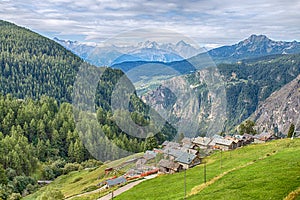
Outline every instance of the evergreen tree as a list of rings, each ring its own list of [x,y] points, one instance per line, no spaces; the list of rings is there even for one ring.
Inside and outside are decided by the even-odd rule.
[[[295,129],[295,125],[292,123],[290,126],[290,127],[288,131],[287,137],[290,138],[292,137]]]
[[[148,137],[146,138],[144,151],[147,150],[154,150],[152,149],[158,146],[158,144],[156,139],[153,135],[153,133],[150,133]]]
[[[254,135],[257,134],[256,130],[254,128],[255,124],[256,123],[250,120],[245,121],[247,122],[242,123],[239,127],[239,133],[242,135],[246,133],[246,134],[250,134]]]
[[[0,186],[1,184],[6,185],[8,181],[5,170],[3,167],[4,166],[0,164]]]

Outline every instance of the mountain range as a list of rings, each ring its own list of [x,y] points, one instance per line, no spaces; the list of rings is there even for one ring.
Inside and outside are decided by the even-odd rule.
[[[274,41],[270,39],[264,35],[251,35],[250,37],[236,44],[228,46],[225,46],[210,50],[208,53],[216,63],[225,62],[230,63],[245,59],[261,57],[269,55],[284,54],[292,54],[300,52],[300,43],[296,41],[290,42],[278,41]]]
[[[192,118],[188,114],[195,105],[196,101],[185,101],[185,111],[178,109],[178,103],[184,103],[174,101],[171,97],[176,96],[168,87],[174,90],[178,84],[184,84],[181,78],[175,78],[179,75],[186,74],[191,74],[186,76],[193,80],[190,84],[198,87],[192,88],[200,95],[198,103],[201,102],[202,109],[206,109],[205,113],[201,113],[197,118],[208,122],[199,127],[199,132],[206,132],[210,117],[217,116],[216,113],[206,113],[210,112],[207,108],[211,106],[204,98],[208,98],[207,87],[201,84],[200,77],[196,70],[215,65],[225,79],[225,84],[227,107],[225,124],[224,126],[226,130],[233,130],[235,126],[250,117],[256,121],[260,130],[277,131],[278,126],[280,132],[285,134],[288,127],[295,119],[290,115],[278,111],[277,116],[284,116],[287,118],[282,119],[271,113],[275,110],[272,106],[279,96],[271,101],[268,97],[285,85],[297,77],[299,73],[299,55],[292,55],[300,52],[300,43],[296,41],[289,42],[281,41],[274,41],[263,35],[251,35],[250,37],[232,45],[224,46],[201,53],[186,59],[182,60],[178,57],[176,62],[167,62],[173,59],[163,59],[150,54],[157,50],[167,49],[171,52],[175,52],[176,47],[181,46],[180,50],[190,47],[185,42],[181,41],[174,45],[159,45],[158,43],[149,41],[139,44],[132,54],[123,54],[113,63],[112,67],[123,70],[125,72],[130,72],[133,68],[148,66],[148,70],[143,69],[135,70],[140,72],[130,76],[133,82],[138,83],[147,76],[146,81],[142,82],[143,88],[140,89],[149,93],[142,92],[142,99],[154,107],[158,110],[168,108],[170,117],[179,121],[184,121]],[[179,72],[175,73],[171,70],[161,70],[155,66],[165,66]],[[164,82],[164,78],[161,79],[160,84],[155,81],[157,77],[164,77],[171,81]],[[291,87],[286,86],[284,90],[289,94],[293,94]],[[262,107],[266,109],[268,114],[262,114]],[[152,88],[152,92],[144,88],[149,82],[148,88]],[[138,60],[134,55],[140,54]],[[152,84],[156,85],[156,87],[150,86]],[[149,73],[154,70],[156,68],[155,72]],[[265,115],[269,116],[262,119]]]
[[[118,64],[121,67],[120,63],[124,62],[128,63],[129,62],[141,61],[146,62],[159,62],[166,63],[175,61],[186,60],[193,64],[203,60],[204,57],[209,56],[216,63],[233,63],[245,59],[261,57],[269,55],[300,53],[300,43],[296,41],[289,42],[281,41],[275,41],[270,39],[264,35],[251,35],[250,37],[233,45],[224,46],[207,51],[203,53],[204,49],[196,48],[182,40],[175,44],[171,43],[164,43],[160,44],[154,41],[149,41],[141,42],[135,45],[123,46],[111,45],[101,46],[101,44],[93,43],[82,43],[77,41],[63,40],[56,38],[54,40],[87,61],[98,66],[110,66]]]
[[[176,44],[170,43],[162,43],[160,44],[154,41],[148,41],[140,42],[134,45],[127,45],[105,44],[89,43],[82,43],[77,41],[63,40],[54,37],[54,41],[55,41],[62,45],[66,48],[70,50],[85,60],[97,66],[111,66],[119,63],[133,61],[149,61],[170,62],[182,60],[196,55],[200,53],[201,49],[196,48],[182,40],[177,42]]]

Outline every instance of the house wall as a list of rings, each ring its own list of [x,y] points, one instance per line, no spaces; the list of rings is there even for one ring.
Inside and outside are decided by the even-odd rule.
[[[180,163],[181,166],[182,164],[182,168],[185,169],[189,169],[190,166],[188,164]]]
[[[229,146],[221,144],[216,144],[215,146],[218,148],[223,150],[226,151],[234,148],[232,143],[230,146],[229,144]]]

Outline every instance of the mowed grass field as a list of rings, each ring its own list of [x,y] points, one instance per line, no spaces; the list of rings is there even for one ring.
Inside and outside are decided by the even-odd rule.
[[[204,166],[203,164],[186,171],[186,183],[187,199],[227,199],[231,200],[238,199],[283,199],[290,193],[300,187],[300,139],[284,139],[269,142],[262,144],[255,144],[240,148],[233,151],[223,152],[221,157],[221,153],[217,152],[206,159],[207,164],[206,169],[207,183],[203,185],[204,179]],[[184,172],[171,175],[163,175],[157,178],[145,181],[126,192],[116,197],[115,200],[165,199],[184,199]],[[293,199],[300,199],[300,195],[297,196]]]

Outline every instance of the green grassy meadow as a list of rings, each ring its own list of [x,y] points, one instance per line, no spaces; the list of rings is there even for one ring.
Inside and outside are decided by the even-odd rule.
[[[186,171],[187,199],[279,199],[283,199],[291,192],[300,186],[300,139],[286,139],[269,142],[264,144],[254,144],[229,152],[223,152],[221,161],[221,153],[217,152],[206,159],[207,163],[206,169],[208,182],[214,178],[211,184],[203,185],[204,177],[203,168],[203,164]],[[184,199],[184,172],[171,175],[164,175],[154,179],[145,181],[117,197],[117,199]],[[225,175],[220,176],[223,172]]]
[[[283,199],[290,193],[300,188],[300,139],[285,139],[268,142],[263,144],[254,144],[231,151],[223,152],[218,151],[205,159],[206,163],[206,184],[204,184],[204,163],[186,171],[186,191],[187,199],[228,199],[232,200],[237,199]],[[159,177],[145,181],[115,198],[117,200],[155,200],[184,199],[185,192],[184,187],[184,172],[168,175],[160,175]],[[143,154],[137,154],[115,161],[106,163],[102,166],[93,170],[83,170],[79,172],[72,172],[66,175],[59,177],[53,182],[32,195],[24,198],[26,200],[32,200],[37,198],[48,187],[60,189],[66,198],[83,193],[90,187],[93,188],[101,181],[107,179],[103,177],[105,168],[118,165],[126,160]],[[104,191],[73,198],[75,200],[90,200],[95,199],[108,193],[110,191]],[[287,200],[300,200],[300,192],[294,192],[297,194]]]

